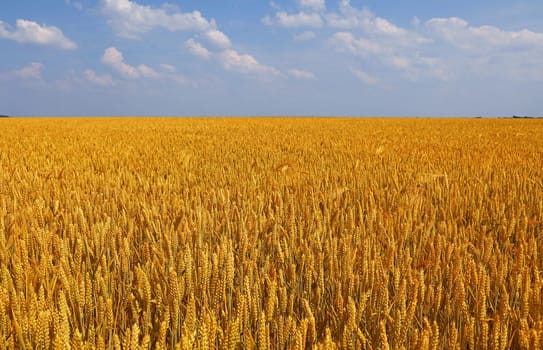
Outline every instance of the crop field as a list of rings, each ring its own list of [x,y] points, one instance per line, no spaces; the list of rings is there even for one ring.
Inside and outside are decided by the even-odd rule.
[[[325,119],[252,118],[240,119],[145,118],[11,119],[0,120],[0,348],[14,349],[542,349],[543,344],[543,121],[500,119]]]

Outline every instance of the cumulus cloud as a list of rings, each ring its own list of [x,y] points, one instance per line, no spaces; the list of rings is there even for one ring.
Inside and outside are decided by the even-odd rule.
[[[418,18],[413,18],[413,29],[403,28],[388,20],[378,16],[366,8],[357,8],[352,6],[350,0],[340,0],[337,9],[327,11],[323,2],[308,0],[297,0],[302,11],[292,14],[276,7],[274,15],[264,17],[262,21],[268,25],[292,28],[304,28],[323,27],[338,30],[329,41],[339,51],[352,54],[366,60],[376,61],[389,67],[403,71],[410,77],[419,76],[423,73],[441,79],[449,79],[453,76],[449,69],[456,68],[459,72],[468,65],[475,70],[483,71],[481,56],[491,57],[494,64],[501,62],[504,70],[516,65],[518,70],[526,70],[525,66],[536,67],[541,60],[527,59],[531,57],[540,57],[543,53],[543,33],[525,29],[518,31],[507,31],[492,25],[473,26],[463,19],[455,17],[447,18],[433,18],[422,24]],[[293,40],[306,40],[314,38],[314,32],[308,31],[293,35]],[[453,51],[454,59],[444,56],[445,45],[449,45],[458,51]],[[497,65],[494,72],[499,73]]]
[[[15,75],[21,78],[26,79],[42,80],[42,75],[41,71],[44,66],[40,63],[36,62],[33,62],[28,65],[16,71],[15,70]]]
[[[332,36],[331,43],[336,46],[340,50],[349,52],[353,54],[366,57],[373,55],[381,55],[390,54],[392,50],[379,41],[375,41],[362,37],[357,39],[354,34],[350,32],[338,32]]]
[[[196,56],[206,60],[213,58],[214,61],[219,61],[225,70],[235,72],[246,75],[272,76],[281,75],[281,73],[276,69],[261,63],[250,54],[241,54],[233,49],[225,49],[213,52],[191,38],[185,42],[185,46],[189,52]]]
[[[455,17],[449,18],[434,18],[427,21],[421,27],[425,34],[441,45],[441,50],[445,49],[444,44],[449,45],[450,52],[456,58],[449,64],[457,66],[457,70],[480,76],[498,76],[516,79],[542,80],[542,69],[543,65],[543,33],[525,29],[518,31],[507,31],[492,25],[472,26],[466,20]]]
[[[357,9],[353,8],[348,4],[342,4],[339,8],[339,12],[333,12],[327,13],[325,17],[328,26],[336,28],[342,28],[346,29],[351,28],[363,28],[369,26],[371,21],[374,16],[372,12],[366,9]]]
[[[314,39],[316,36],[314,32],[312,31],[305,31],[303,32],[298,34],[294,34],[292,38],[296,41],[306,41]]]
[[[295,69],[291,69],[287,71],[288,75],[289,75],[295,78],[300,79],[310,80],[315,79],[315,77],[314,73],[307,71]]]
[[[111,47],[106,49],[102,58],[103,63],[110,66],[120,73],[124,76],[130,78],[138,78],[139,74],[136,68],[125,63],[124,62],[124,58],[121,52],[113,47]]]
[[[137,4],[136,2],[125,0],[101,0],[103,13],[109,18],[109,23],[117,33],[120,36],[128,38],[136,38],[140,35],[156,28],[162,28],[173,32],[180,31],[192,31],[203,32],[208,30],[215,29],[215,23],[203,17],[199,11],[183,12],[172,6],[164,6],[159,8]]]
[[[195,55],[204,59],[209,59],[211,56],[211,52],[205,47],[191,38],[192,39],[188,39],[185,43],[185,46],[191,54]]]
[[[272,67],[260,63],[252,56],[248,54],[239,54],[237,51],[230,49],[222,51],[217,55],[224,68],[229,71],[234,71],[243,74],[252,75],[256,74],[275,75],[280,75],[279,71]]]
[[[231,43],[229,38],[222,32],[216,29],[212,29],[204,33],[204,36],[208,42],[217,47],[222,48],[227,48],[231,46]]]
[[[0,81],[11,81],[16,80],[25,81],[33,84],[33,85],[37,83],[41,85],[44,81],[42,75],[42,71],[44,67],[43,63],[35,62],[31,62],[21,68],[4,72],[0,71]]]
[[[393,42],[398,45],[411,46],[427,43],[432,41],[416,32],[410,31],[398,26],[384,18],[376,16],[375,14],[367,9],[359,9],[351,7],[348,3],[340,7],[340,13],[328,13],[326,16],[326,22],[329,27],[341,29],[360,29],[368,36],[377,37],[382,41],[386,41]]]
[[[386,40],[395,42],[402,45],[416,45],[422,43],[429,42],[429,40],[416,32],[404,29],[383,18],[377,16],[368,9],[360,9],[352,7],[349,1],[341,0],[337,12],[325,11],[324,2],[322,2],[322,7],[316,5],[317,1],[308,0],[299,2],[302,7],[302,11],[297,13],[288,13],[284,11],[278,11],[272,16],[266,16],[261,20],[265,25],[295,28],[296,27],[325,27],[346,30],[353,29],[362,30],[366,35],[378,37],[380,41]],[[315,3],[314,7],[309,5]],[[314,11],[318,9],[323,11]]]
[[[136,67],[130,65],[124,62],[124,58],[122,53],[114,47],[111,47],[106,49],[102,58],[102,63],[111,67],[120,74],[126,78],[132,79],[145,78],[157,78],[161,76],[153,69],[142,64]]]
[[[475,50],[514,49],[521,49],[541,48],[543,45],[543,33],[539,33],[531,31],[525,29],[520,31],[505,31],[494,26],[486,25],[476,27],[470,26],[468,21],[455,17],[449,18],[437,18],[431,19],[424,24],[430,35],[445,41],[458,48],[465,50]]]
[[[324,1],[306,1],[298,0],[301,11],[292,14],[278,8],[274,15],[263,17],[262,22],[267,25],[289,28],[305,28],[324,27],[338,30],[329,41],[338,51],[349,53],[368,61],[373,64],[377,63],[401,72],[403,76],[413,79],[423,76],[428,76],[440,79],[450,79],[452,75],[448,72],[446,63],[436,58],[431,49],[435,46],[436,36],[427,35],[425,31],[416,29],[412,30],[403,28],[382,17],[377,16],[369,10],[356,8],[351,5],[349,0],[340,0],[337,10],[327,12]],[[314,31],[307,30],[292,36],[293,40],[298,41],[315,39]],[[353,74],[366,83],[373,82],[368,77],[353,71]]]
[[[89,69],[88,69],[84,71],[84,73],[85,79],[88,81],[101,86],[110,86],[114,84],[112,77],[108,74],[104,75],[101,76],[96,74],[93,70]]]
[[[160,68],[161,67],[163,71],[167,71],[168,72],[173,73],[177,71],[176,69],[173,65],[162,63],[164,64],[160,64]]]
[[[378,38],[361,36],[357,38],[352,32],[336,32],[333,36],[330,42],[338,51],[346,52],[365,59],[374,59],[390,67],[398,69],[408,69],[412,67],[410,56],[419,56],[417,47],[404,46],[405,43],[392,41],[381,40]]]
[[[319,14],[325,10],[325,0],[298,0],[298,3],[301,9],[298,13],[289,13],[280,9],[278,6],[271,6],[277,10],[273,16],[266,16],[261,20],[265,25],[272,26],[291,27],[289,28],[298,27],[322,27],[324,23],[321,14]]]
[[[288,27],[292,28],[297,27],[320,27],[323,25],[323,21],[319,13],[311,12],[304,12],[304,11],[294,14],[290,14],[284,11],[278,11],[273,17],[267,16],[262,19],[263,24],[271,26],[275,25],[283,27]]]
[[[109,18],[109,23],[119,36],[136,40],[140,35],[157,28],[162,28],[173,32],[182,31],[196,32],[195,37],[185,41],[184,46],[192,54],[206,60],[212,58],[222,64],[224,69],[250,75],[261,74],[275,75],[280,74],[275,68],[262,64],[249,54],[240,54],[232,48],[231,40],[226,34],[218,29],[215,21],[206,19],[199,11],[185,12],[180,11],[175,5],[165,5],[158,7],[142,5],[130,0],[100,0],[103,14]],[[122,54],[117,49],[112,47],[106,50],[102,59],[103,63],[109,66],[125,77],[133,79],[141,77],[159,77],[160,75],[147,66],[141,65],[136,67],[125,63]],[[322,0],[304,1],[312,8],[318,7]],[[217,51],[212,51],[202,44],[200,40],[204,42]],[[292,21],[300,20],[304,23],[311,22],[303,17]],[[280,19],[288,23],[289,18]],[[162,70],[167,69],[163,65]]]
[[[159,78],[160,76],[160,74],[158,73],[153,69],[145,65],[141,64],[140,65],[136,67],[141,76],[147,78]]]
[[[0,21],[0,38],[9,39],[21,43],[35,44],[47,46],[52,46],[67,50],[75,49],[77,46],[74,42],[67,38],[60,29],[54,26],[41,25],[35,22],[21,19],[16,20],[16,26],[14,29],[4,24],[4,22]]]
[[[365,84],[369,85],[373,85],[377,84],[378,80],[378,79],[369,74],[368,73],[358,69],[351,69],[351,71],[354,77]]]
[[[412,80],[416,80],[421,76],[426,76],[436,78],[442,80],[448,80],[452,78],[451,74],[444,63],[437,58],[421,55],[418,50],[414,50],[410,47],[405,47],[400,44],[395,45],[390,43],[380,41],[376,39],[370,39],[363,37],[356,37],[352,32],[339,32],[334,34],[330,42],[337,50],[349,53],[367,60],[374,60],[385,66],[401,71],[404,76]],[[360,74],[357,75],[354,70],[352,73],[360,79]]]
[[[400,71],[404,77],[414,80],[424,77],[430,77],[442,80],[450,80],[467,72],[496,76],[519,77],[529,77],[540,76],[542,59],[533,61],[532,57],[540,57],[543,53],[543,34],[525,29],[518,31],[507,31],[492,25],[473,26],[463,19],[455,17],[447,18],[434,18],[427,21],[422,25],[416,21],[415,31],[401,28],[364,10],[353,9],[345,0],[338,14],[327,15],[327,25],[346,28],[354,31],[355,27],[363,30],[356,34],[346,30],[335,33],[329,42],[339,51],[356,55],[367,62],[376,61],[390,68]],[[446,51],[447,55],[442,54]]]
[[[380,17],[373,17],[369,22],[368,29],[374,32],[374,33],[392,36],[399,36],[404,37],[409,33],[404,29],[395,25],[387,20]]]
[[[171,80],[177,83],[182,84],[190,83],[191,81],[181,74],[177,72],[177,68],[172,65],[164,63],[160,64],[160,73],[154,69],[143,64],[136,66],[125,63],[123,54],[116,47],[111,47],[106,49],[102,57],[102,63],[111,68],[121,76],[130,80],[135,80],[147,78],[150,79],[154,79]],[[100,75],[90,69],[84,71],[85,80],[101,86],[107,86],[116,85],[118,82],[109,74]]]

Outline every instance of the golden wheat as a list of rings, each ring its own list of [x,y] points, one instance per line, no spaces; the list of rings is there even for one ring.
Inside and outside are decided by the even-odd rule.
[[[543,339],[543,123],[533,120],[399,119],[11,119],[0,122],[0,348],[13,349],[439,349],[541,349]]]

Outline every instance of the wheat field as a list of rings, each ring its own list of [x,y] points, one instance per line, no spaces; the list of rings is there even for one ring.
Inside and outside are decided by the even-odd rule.
[[[418,119],[325,119],[252,118],[241,119],[139,118],[0,119],[0,348],[13,349],[511,349],[543,349],[543,122],[534,120]]]

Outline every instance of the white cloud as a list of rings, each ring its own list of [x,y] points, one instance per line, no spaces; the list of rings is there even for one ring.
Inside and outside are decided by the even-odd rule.
[[[448,54],[455,58],[448,60],[449,64],[455,67],[460,74],[470,74],[477,76],[507,77],[508,79],[529,80],[541,80],[543,76],[542,72],[543,62],[543,33],[525,29],[518,31],[507,31],[491,25],[471,26],[466,20],[455,17],[449,18],[434,18],[427,21],[422,28],[427,36],[433,38],[435,42],[442,45],[436,49],[445,50],[444,44],[448,44],[453,50]]]
[[[197,33],[195,37],[203,40],[220,51],[214,53],[193,38],[186,40],[184,45],[187,50],[194,55],[204,59],[214,58],[220,62],[226,70],[238,72],[244,74],[261,74],[276,75],[281,74],[274,68],[260,63],[252,56],[248,54],[240,54],[231,48],[232,44],[229,37],[217,28],[215,21],[206,19],[199,11],[193,11],[188,13],[182,12],[174,5],[165,5],[158,7],[142,5],[130,0],[100,0],[102,5],[102,13],[109,18],[109,23],[119,36],[134,39],[145,33],[157,28],[165,29],[173,32],[180,31],[191,31]],[[116,48],[108,48],[104,54],[102,61],[113,68],[122,75],[128,78],[151,77],[161,77],[158,73],[146,66],[142,65],[135,67],[125,63],[121,54]],[[315,18],[310,14],[309,17],[294,18],[293,22],[300,20],[305,24]],[[281,22],[289,22],[289,18],[281,18]]]
[[[96,74],[93,70],[89,69],[88,69],[84,71],[84,73],[85,77],[88,81],[101,86],[110,86],[114,84],[112,77],[108,74],[100,76]]]
[[[26,79],[42,80],[42,75],[41,71],[44,66],[40,63],[36,62],[33,62],[28,65],[16,71],[15,70],[15,75],[21,78]]]
[[[315,79],[315,77],[314,73],[302,70],[295,69],[291,69],[287,71],[288,74],[293,77],[299,79],[303,79],[310,80]]]
[[[162,63],[164,64],[160,64],[160,66],[162,69],[163,70],[171,73],[175,73],[177,70],[173,65]]]
[[[122,53],[114,47],[111,47],[106,49],[102,58],[103,63],[110,66],[120,73],[124,76],[130,78],[138,78],[139,74],[136,68],[124,63],[124,59]]]
[[[486,50],[513,49],[523,50],[543,47],[543,33],[534,32],[525,29],[520,31],[505,31],[494,26],[486,25],[478,27],[470,26],[468,22],[460,18],[454,17],[450,18],[435,18],[426,22],[425,26],[429,33],[437,38],[445,41],[458,48],[465,50],[473,50],[477,51]]]
[[[406,30],[395,25],[387,20],[380,17],[373,17],[369,22],[369,29],[375,33],[393,36],[405,36],[408,32]]]
[[[173,32],[180,31],[192,31],[203,32],[211,29],[215,29],[215,25],[213,21],[209,21],[201,15],[200,11],[195,11],[184,13],[171,6],[164,6],[160,8],[142,5],[136,3],[128,0],[101,0],[103,13],[109,18],[109,22],[119,36],[130,38],[137,38],[140,34],[148,32],[156,28],[162,28]]]
[[[130,65],[124,62],[124,58],[121,52],[114,47],[111,47],[106,49],[102,58],[102,62],[106,65],[111,67],[123,76],[127,78],[134,79],[143,78],[157,78],[161,76],[151,68],[144,65],[143,64],[136,67]]]
[[[367,36],[378,37],[380,41],[385,41],[392,42],[396,45],[410,46],[414,46],[425,43],[429,43],[430,40],[416,32],[410,31],[400,27],[385,19],[377,16],[367,9],[358,9],[351,7],[347,0],[340,8],[340,13],[328,13],[326,16],[326,25],[333,28],[352,29],[362,29]]]
[[[369,40],[369,39],[361,37],[362,38],[357,38],[350,32],[336,32],[330,42],[340,50],[349,52],[353,54],[361,56],[366,57],[374,55],[378,55],[382,56],[386,54],[389,55],[393,51],[378,41]]]
[[[434,18],[422,23],[418,17],[413,18],[409,27],[404,28],[386,19],[376,15],[366,8],[353,7],[350,0],[340,0],[336,9],[330,10],[318,5],[319,1],[297,0],[301,10],[297,12],[289,12],[279,7],[274,7],[274,13],[261,19],[264,24],[278,27],[310,29],[316,27],[321,27],[338,30],[328,42],[339,51],[355,56],[364,63],[370,73],[376,68],[385,73],[392,71],[394,75],[413,80],[428,78],[449,81],[462,76],[473,75],[538,80],[543,78],[543,33],[527,29],[511,31],[492,25],[475,26],[460,18]],[[315,38],[313,31],[292,34],[293,40],[309,40]]]
[[[236,72],[247,75],[261,75],[259,76],[267,75],[267,76],[282,75],[279,71],[272,67],[260,63],[252,56],[248,54],[239,54],[236,50],[230,49],[226,49],[216,52],[212,52],[202,45],[191,38],[185,42],[185,47],[194,55],[206,60],[212,58],[220,62],[225,70]]]
[[[368,85],[373,85],[377,84],[378,80],[378,79],[365,72],[361,70],[355,69],[351,69],[352,74],[360,81]]]
[[[361,29],[367,36],[378,37],[380,41],[387,40],[406,46],[429,42],[430,40],[422,36],[414,31],[410,31],[400,27],[385,19],[377,16],[367,9],[360,9],[352,7],[349,1],[344,0],[340,1],[338,12],[325,11],[324,2],[322,2],[322,9],[318,4],[322,1],[305,0],[298,0],[303,10],[297,13],[288,13],[284,11],[277,11],[274,16],[265,16],[261,21],[267,25],[273,25],[283,27],[324,27],[341,29],[345,30],[350,29]],[[315,9],[321,9],[322,11],[316,13]]]
[[[21,43],[37,44],[47,46],[52,46],[67,50],[74,49],[78,46],[72,41],[66,37],[64,35],[61,30],[54,26],[41,25],[35,22],[21,19],[16,20],[16,28],[12,30],[8,25],[7,28],[1,20],[0,23],[0,38],[9,39]]]
[[[124,62],[124,58],[122,53],[114,47],[106,49],[102,58],[102,63],[110,67],[122,76],[132,80],[147,78],[152,79],[156,79],[171,80],[180,84],[185,84],[191,82],[191,81],[177,71],[175,67],[167,63],[160,64],[161,72],[159,73],[154,69],[143,64],[136,66],[132,66]],[[84,73],[87,80],[99,85],[106,86],[115,85],[116,81],[108,74],[100,76],[88,68]]]
[[[155,79],[160,77],[160,74],[158,73],[153,69],[145,65],[142,64],[137,67],[138,72],[140,73],[142,77]]]
[[[320,10],[324,10],[325,8],[325,0],[298,0],[298,2],[301,7],[319,11]]]
[[[349,53],[370,61],[376,61],[385,66],[401,71],[405,77],[411,80],[417,80],[421,76],[426,76],[443,80],[448,80],[452,78],[452,74],[448,70],[445,64],[437,58],[421,55],[416,47],[405,47],[400,43],[389,43],[380,41],[377,39],[370,39],[362,37],[358,38],[353,34],[349,32],[337,32],[329,42],[340,51]]]
[[[231,43],[229,38],[222,32],[218,30],[214,29],[204,32],[204,36],[207,40],[209,42],[217,47],[222,48],[227,48],[231,46]]]
[[[283,27],[320,27],[324,24],[320,14],[312,12],[301,12],[294,14],[290,14],[284,11],[278,11],[274,17],[267,16],[262,19],[262,22],[267,25],[277,25]]]
[[[239,54],[237,51],[230,49],[220,52],[218,56],[225,69],[229,71],[234,71],[240,73],[249,75],[258,74],[270,75],[272,76],[276,75],[280,75],[279,71],[272,67],[260,63],[252,56],[248,54]]]
[[[314,39],[316,36],[314,32],[312,31],[305,31],[303,32],[298,34],[294,34],[293,36],[293,40],[298,41],[305,41]]]
[[[325,18],[328,26],[336,28],[356,28],[367,27],[373,15],[369,10],[365,9],[360,10],[353,8],[348,5],[342,4],[340,7],[340,13],[327,13]]]
[[[529,77],[541,76],[542,60],[530,60],[529,57],[541,57],[543,53],[543,34],[525,29],[518,31],[507,31],[494,26],[486,25],[477,27],[460,18],[433,18],[421,25],[416,19],[413,24],[414,30],[408,30],[400,27],[367,11],[352,8],[347,1],[343,1],[338,13],[326,15],[327,26],[363,29],[358,35],[348,31],[342,31],[334,34],[329,42],[339,51],[349,53],[361,58],[367,63],[377,63],[400,72],[402,77],[412,80],[418,80],[422,78],[432,78],[447,81],[459,76],[469,74],[510,77]]]
[[[194,55],[205,59],[209,59],[211,56],[211,52],[206,48],[202,45],[191,38],[192,39],[188,39],[185,43],[185,47],[189,50],[190,53]]]

